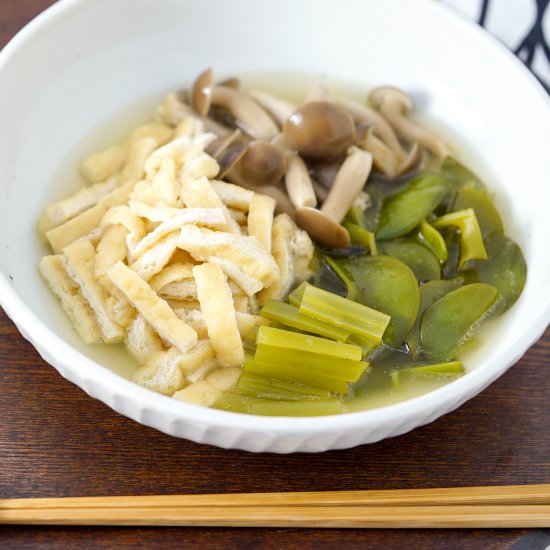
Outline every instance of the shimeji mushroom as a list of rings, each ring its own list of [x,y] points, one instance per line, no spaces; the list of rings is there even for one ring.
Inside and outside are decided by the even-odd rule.
[[[286,190],[290,200],[295,208],[308,207],[314,207],[318,204],[313,183],[309,174],[309,171],[303,159],[297,154],[292,154],[287,160],[287,170],[285,176],[285,182]]]
[[[412,169],[419,162],[421,150],[415,141],[408,152],[403,149],[391,125],[380,113],[354,100],[348,99],[341,99],[338,103],[350,113],[358,127],[359,138],[357,144],[373,154],[373,159],[375,167],[383,172],[392,179]]]
[[[212,92],[214,85],[214,78],[212,69],[208,68],[197,77],[193,85],[191,93],[191,105],[200,117],[205,117],[209,112],[212,100]]]
[[[217,85],[212,90],[212,105],[222,107],[228,111],[235,119],[235,123],[255,139],[271,140],[279,131],[277,125],[273,119],[256,101],[246,94],[238,90],[229,87]]]
[[[225,152],[232,146],[234,146],[237,141],[242,140],[243,134],[241,130],[237,128],[233,131],[225,134],[218,137],[207,146],[206,151],[208,154],[217,160],[220,160]]]
[[[297,106],[291,102],[277,97],[269,93],[258,90],[251,90],[249,93],[273,118],[278,123],[280,127],[288,117],[296,110]]]
[[[355,143],[356,136],[354,123],[352,117],[343,109],[331,102],[323,101],[313,101],[303,105],[293,112],[285,121],[283,125],[283,133],[287,146],[305,157],[315,159],[338,159],[342,157],[347,149]]]
[[[413,109],[413,104],[410,98],[402,91],[397,88],[389,86],[384,86],[373,89],[369,95],[369,99],[374,107],[383,115],[395,130],[399,134],[405,139],[411,142],[417,141],[421,143],[438,157],[442,158],[448,155],[448,148],[442,141],[430,132],[411,121],[405,116]]]
[[[320,210],[305,206],[297,208],[295,216],[298,225],[308,232],[311,237],[320,244],[332,248],[347,248],[351,242],[348,231],[340,223],[355,200],[365,185],[372,168],[373,159],[371,154],[359,148],[353,146],[348,149],[348,153],[338,172],[325,201]]]
[[[219,176],[247,188],[254,190],[259,186],[270,186],[278,184],[285,171],[285,158],[278,148],[266,141],[257,140],[251,142],[245,146],[231,149],[224,154],[220,160],[221,167]]]

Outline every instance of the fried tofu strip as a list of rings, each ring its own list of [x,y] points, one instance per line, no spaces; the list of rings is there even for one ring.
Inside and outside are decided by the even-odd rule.
[[[227,391],[234,387],[237,383],[241,373],[241,369],[237,367],[223,368],[211,368],[215,365],[204,365],[210,367],[207,373],[196,373],[200,376],[206,374],[205,380],[199,379],[185,388],[174,393],[173,398],[190,403],[206,406],[211,406],[218,400],[222,392]],[[194,376],[193,379],[199,378]],[[191,381],[191,377],[187,378]]]
[[[267,252],[271,253],[272,233],[272,228],[276,202],[273,198],[263,194],[255,193],[250,203],[248,218],[248,235],[252,237],[256,237]]]
[[[86,301],[83,297],[78,286],[68,275],[59,255],[50,255],[42,258],[39,265],[40,272],[55,295],[59,299],[64,310],[68,316],[77,332],[85,343],[90,344],[101,342],[102,337],[100,329],[95,317]]]
[[[108,303],[109,295],[96,279],[94,271],[95,249],[89,241],[83,240],[74,243],[64,248],[63,260],[68,274],[79,286],[82,294],[89,304],[95,315],[101,329],[104,341],[108,343],[122,342],[125,337],[125,330],[110,318]]]
[[[133,187],[135,183],[130,181],[112,191],[99,200],[97,204],[66,222],[50,230],[46,234],[47,238],[53,250],[56,254],[60,253],[65,246],[88,234],[94,229],[99,226],[104,214],[112,207],[126,203]]]
[[[188,252],[198,260],[204,261],[207,257],[215,257],[235,263],[247,275],[261,281],[264,286],[269,286],[279,275],[279,269],[273,258],[260,244],[254,237],[212,231],[205,228],[199,228],[190,225],[182,226],[177,246]]]
[[[208,256],[204,259],[210,263],[220,266],[226,275],[236,283],[247,296],[251,297],[264,288],[264,283],[260,280],[245,273],[238,264],[229,260],[221,258],[217,256]]]
[[[118,185],[118,178],[116,175],[105,180],[83,188],[72,195],[55,203],[48,205],[45,211],[45,217],[49,225],[48,229],[59,225],[69,220],[95,205],[100,199],[115,189]]]
[[[96,279],[101,279],[113,265],[119,261],[125,260],[128,254],[128,248],[126,242],[128,231],[123,225],[112,225],[106,229],[97,245],[94,266],[94,271]]]
[[[193,276],[192,271],[194,264],[187,263],[183,264],[179,263],[177,264],[173,264],[164,268],[161,272],[154,276],[149,282],[151,288],[157,292],[167,285],[187,279],[193,280]]]
[[[202,177],[192,180],[187,180],[182,182],[181,199],[188,208],[220,208],[224,211],[224,215],[226,220],[226,225],[220,228],[220,230],[232,233],[240,234],[240,226],[231,216],[227,208],[219,197],[206,177]]]
[[[138,274],[119,261],[107,274],[108,278],[122,291],[128,300],[157,332],[161,338],[184,353],[190,350],[197,342],[197,332],[177,317],[166,301],[160,298]]]
[[[126,338],[126,345],[129,351],[138,361],[143,362],[153,353],[164,350],[164,344],[153,328],[141,315],[137,315],[129,328]]]
[[[178,348],[173,347],[165,351],[158,351],[153,353],[146,359],[145,364],[134,373],[133,380],[134,382],[153,391],[166,395],[171,395],[185,385],[185,377],[180,367],[183,359],[183,355]]]
[[[225,275],[220,267],[213,264],[206,263],[193,268],[198,297],[210,340],[218,361],[223,366],[241,366],[244,360],[244,352],[236,318],[232,295]]]
[[[254,192],[237,185],[218,180],[215,180],[210,182],[214,190],[225,205],[231,208],[245,212],[248,212],[251,200],[255,194]]]
[[[167,265],[176,249],[179,236],[179,231],[173,231],[159,240],[154,248],[151,248],[143,253],[137,260],[130,265],[130,268],[136,272],[144,281],[149,281],[154,275],[158,273]]]
[[[142,138],[131,141],[130,150],[127,160],[121,172],[121,181],[126,182],[132,180],[139,180],[145,175],[144,165],[146,160],[158,146],[156,139],[149,137],[144,137]]]
[[[137,245],[134,250],[134,256],[138,257],[145,251],[153,246],[163,237],[187,224],[206,225],[213,227],[222,226],[226,223],[224,214],[221,208],[186,208],[181,210],[178,215],[163,222],[151,232],[144,237]]]
[[[104,150],[91,155],[85,159],[80,168],[82,174],[89,182],[100,182],[112,176],[121,170],[128,158],[131,144],[127,141],[123,143],[115,145]]]
[[[278,266],[280,275],[269,287],[261,291],[259,298],[262,304],[269,299],[279,300],[284,298],[294,284],[299,281],[306,279],[309,275],[307,268],[314,252],[311,240],[307,234],[298,228],[291,218],[286,214],[280,214],[274,218],[272,233],[272,253]]]

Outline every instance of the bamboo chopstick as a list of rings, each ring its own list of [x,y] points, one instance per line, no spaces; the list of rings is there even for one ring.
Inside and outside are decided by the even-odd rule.
[[[207,495],[191,495],[49,498],[0,500],[0,523],[40,524],[105,525],[212,526],[383,528],[440,527],[466,528],[471,527],[550,527],[550,484],[538,485],[392,490],[265,493],[250,493]]]

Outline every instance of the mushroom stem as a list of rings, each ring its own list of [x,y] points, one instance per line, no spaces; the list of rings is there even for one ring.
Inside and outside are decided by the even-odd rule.
[[[372,154],[356,147],[350,147],[346,158],[337,174],[330,191],[321,209],[321,211],[339,223],[344,217],[356,198],[362,190],[365,185],[372,168],[373,160]]]
[[[295,216],[295,209],[285,192],[275,186],[259,186],[252,189],[256,192],[267,195],[271,197],[276,200],[277,204],[276,211],[277,214],[282,213],[286,213],[293,217]]]
[[[370,94],[369,98],[373,104],[387,120],[397,133],[410,142],[418,141],[440,158],[445,157],[449,152],[447,146],[438,138],[430,132],[407,118],[406,115],[412,108],[412,101],[404,92],[396,88],[388,86],[384,86],[373,90]]]
[[[356,124],[365,124],[374,127],[374,132],[396,156],[404,153],[397,137],[392,127],[380,113],[356,101],[349,99],[340,99],[337,103],[349,112]]]
[[[297,106],[291,102],[277,97],[264,91],[256,90],[251,90],[249,93],[273,118],[281,127],[283,123],[297,108]]]
[[[277,125],[268,113],[257,103],[252,98],[238,90],[232,88],[221,86],[214,86],[212,93],[212,104],[223,107],[231,113],[246,132],[258,139],[262,139],[271,140],[279,131]]]
[[[288,158],[287,163],[287,169],[285,179],[286,190],[292,204],[297,208],[306,206],[311,207],[315,207],[317,203],[315,192],[306,164],[299,155],[295,154]]]
[[[314,83],[310,88],[306,94],[302,104],[315,101],[331,101],[331,95],[327,87],[319,83]]]
[[[392,151],[385,143],[374,134],[374,127],[371,126],[367,129],[364,137],[358,141],[357,145],[366,151],[370,152],[373,157],[373,163],[376,168],[384,173],[390,179],[394,179],[398,173],[399,167],[399,156]]]
[[[241,130],[237,128],[232,132],[218,137],[212,142],[207,146],[206,150],[207,154],[208,154],[217,160],[219,160],[226,151],[230,147],[238,140],[243,138],[243,134]]]

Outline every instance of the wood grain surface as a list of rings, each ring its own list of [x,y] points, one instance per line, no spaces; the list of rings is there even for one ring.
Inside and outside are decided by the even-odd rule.
[[[0,498],[99,495],[201,493],[256,491],[374,489],[536,483],[550,483],[550,330],[512,369],[479,396],[438,421],[400,437],[349,450],[314,455],[304,454],[281,456],[222,450],[173,438],[122,417],[60,377],[22,337],[0,309]],[[328,548],[505,549],[511,547],[540,550],[547,544],[526,530],[349,530],[154,528],[5,527],[0,527],[0,548],[173,548]],[[49,5],[52,0],[0,0],[0,47],[29,20]]]

